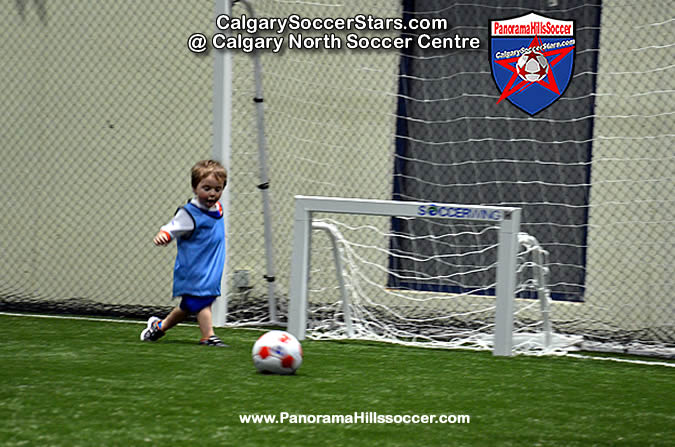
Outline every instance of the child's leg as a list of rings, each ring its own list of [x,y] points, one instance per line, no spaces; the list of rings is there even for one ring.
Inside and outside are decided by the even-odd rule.
[[[142,331],[140,337],[142,341],[156,341],[165,335],[165,332],[184,320],[188,316],[188,311],[184,310],[179,306],[174,308],[164,320],[160,320],[159,318],[154,316],[149,319],[147,323],[147,327]]]
[[[212,306],[210,305],[200,310],[197,314],[197,318],[199,325],[201,333],[202,340],[206,339],[214,335],[215,335],[213,328],[212,321]]]
[[[202,336],[199,344],[203,345],[219,347],[229,347],[225,344],[215,335],[213,328],[211,303],[209,305],[201,309],[197,314],[197,318]]]
[[[184,310],[178,306],[173,309],[165,319],[161,321],[160,329],[165,332],[184,320],[188,316],[188,312]]]

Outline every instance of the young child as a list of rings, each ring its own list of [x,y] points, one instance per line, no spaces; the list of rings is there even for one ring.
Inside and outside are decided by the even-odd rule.
[[[194,196],[189,202],[178,210],[170,223],[162,227],[152,241],[158,246],[165,246],[175,239],[177,244],[177,253],[174,270],[173,297],[181,297],[181,303],[172,310],[164,320],[154,316],[150,318],[140,337],[142,341],[155,341],[164,336],[166,332],[191,314],[196,314],[201,334],[200,344],[208,346],[227,347],[214,333],[212,323],[212,304],[221,292],[220,285],[225,259],[225,233],[222,209],[219,200],[227,182],[227,172],[219,162],[212,160],[205,160],[197,163],[191,170],[191,180]]]

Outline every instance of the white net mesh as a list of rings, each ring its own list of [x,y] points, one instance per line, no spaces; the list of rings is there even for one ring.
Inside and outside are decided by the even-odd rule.
[[[565,0],[462,1],[334,0],[307,1],[253,0],[252,4],[258,17],[353,17],[358,14],[386,17],[445,18],[450,27],[435,34],[479,37],[482,46],[475,50],[337,50],[287,50],[262,56],[280,317],[285,319],[290,261],[293,198],[295,194],[522,206],[524,231],[536,237],[547,252],[555,331],[617,346],[672,346],[675,340],[672,254],[674,247],[672,208],[675,191],[674,120],[673,7],[662,0],[633,1]],[[13,2],[0,20],[3,38],[0,84],[5,95],[0,136],[0,195],[7,201],[0,217],[0,308],[144,315],[169,308],[174,249],[153,249],[151,236],[191,194],[187,172],[194,161],[210,156],[213,137],[213,57],[189,53],[185,42],[191,33],[214,34],[214,5],[211,0],[170,3],[155,1]],[[259,198],[253,72],[249,55],[234,51],[232,157],[228,271],[250,279],[244,285],[228,278],[229,323],[268,322],[262,216]],[[530,12],[577,22],[575,70],[568,91],[552,106],[532,119],[501,102],[490,73],[488,21]],[[358,34],[400,36],[400,31],[362,31]],[[233,15],[242,14],[241,4],[234,4]]]
[[[432,347],[458,347],[472,349],[491,349],[494,340],[497,235],[498,227],[493,224],[457,222],[444,226],[447,232],[440,237],[434,234],[412,236],[402,231],[390,232],[391,218],[341,215],[321,218],[313,224],[315,230],[312,245],[309,295],[308,335],[313,338],[358,338]],[[554,333],[549,322],[551,299],[547,283],[546,254],[533,237],[522,233],[520,239],[517,274],[518,280],[514,318],[514,348],[516,352],[545,353],[560,352],[580,345],[582,337]],[[396,257],[415,261],[418,269],[402,270],[394,268]],[[435,246],[435,254],[423,257],[419,248],[423,243]],[[411,249],[402,248],[401,239],[413,244]],[[425,219],[427,224],[442,225],[438,220]],[[423,289],[409,285],[417,282],[424,283]],[[428,275],[428,271],[436,271],[437,275]]]
[[[522,2],[417,2],[414,11],[407,2],[367,2],[272,2],[255,5],[260,16],[350,16],[357,13],[385,16],[446,17],[452,27],[442,33],[476,36],[484,43],[479,51],[420,51],[410,54],[393,51],[286,51],[283,56],[263,54],[272,176],[280,292],[287,290],[292,228],[292,194],[390,199],[428,200],[520,206],[524,209],[523,230],[536,236],[547,253],[555,332],[583,336],[588,340],[619,350],[637,343],[650,350],[673,346],[675,303],[672,284],[673,266],[667,259],[674,246],[672,217],[662,211],[672,205],[675,189],[672,175],[675,159],[670,148],[673,138],[673,65],[672,12],[660,1],[642,2],[638,12],[623,1],[602,3],[596,1]],[[525,14],[532,9],[560,19],[576,18],[578,33],[574,74],[569,89],[555,105],[531,119],[495,103],[499,96],[489,70],[487,20]],[[263,265],[249,260],[263,255],[244,242],[237,266]],[[422,149],[413,155],[397,150],[401,140]],[[425,70],[402,73],[402,61]],[[241,115],[238,130],[251,120]],[[281,315],[285,314],[285,297],[280,296]],[[417,185],[396,192],[403,182]],[[240,57],[244,72],[248,72],[246,56]],[[251,219],[241,220],[249,232]],[[253,219],[259,219],[257,208],[252,208]],[[323,266],[313,264],[314,276]],[[251,277],[263,276],[260,267]]]

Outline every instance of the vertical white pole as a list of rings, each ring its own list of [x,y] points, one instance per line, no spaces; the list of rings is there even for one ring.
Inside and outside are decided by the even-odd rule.
[[[552,344],[552,328],[550,318],[550,292],[548,288],[545,262],[543,250],[537,240],[537,247],[533,254],[534,261],[537,267],[537,293],[540,303],[540,307],[543,323],[542,327],[544,334],[544,346],[546,349],[550,349]]]
[[[275,268],[273,250],[274,246],[271,222],[271,211],[269,195],[269,177],[268,173],[266,144],[262,89],[262,71],[259,54],[253,53],[254,63],[256,91],[256,97],[254,98],[256,109],[256,121],[258,132],[258,136],[260,183],[259,188],[262,193],[264,224],[264,235],[266,258],[266,273],[265,278],[268,284],[268,302],[270,321],[274,323],[278,322],[276,303]]]
[[[493,352],[494,356],[511,356],[513,344],[513,318],[514,298],[516,282],[516,267],[518,246],[518,236],[520,221],[520,209],[515,209],[510,212],[501,223],[499,230],[499,237],[497,271],[495,328]]]
[[[255,89],[255,95],[254,99],[256,111],[256,121],[259,162],[260,182],[258,186],[262,194],[264,225],[264,234],[266,261],[266,273],[264,277],[268,285],[268,309],[271,323],[278,323],[276,297],[276,283],[274,257],[274,247],[269,189],[270,185],[267,162],[267,146],[265,132],[262,75],[262,67],[259,52],[252,52],[254,67]],[[250,17],[255,17],[255,13],[249,2],[245,0],[239,0],[246,9]]]
[[[312,218],[311,212],[306,210],[301,200],[296,199],[295,206],[295,218],[293,230],[293,240],[289,297],[290,301],[288,319],[288,331],[299,339],[304,341],[307,321],[307,296],[309,279]]]
[[[224,50],[214,51],[214,132],[212,156],[223,164],[228,173],[228,181],[231,180],[230,162],[231,140],[232,77],[232,56],[230,52]],[[221,327],[225,325],[227,317],[228,269],[229,250],[227,248],[227,236],[226,239],[226,259],[221,282],[222,297],[217,299],[213,306],[213,323],[215,327]],[[223,216],[226,233],[229,229],[230,187],[225,188],[220,200],[223,211]],[[231,0],[215,0],[215,7],[216,18],[219,14],[231,14]]]

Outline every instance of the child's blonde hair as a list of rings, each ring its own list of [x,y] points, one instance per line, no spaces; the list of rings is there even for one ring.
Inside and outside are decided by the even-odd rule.
[[[218,181],[222,181],[224,188],[227,183],[227,173],[222,164],[215,160],[201,160],[192,167],[191,174],[191,180],[193,189],[196,188],[203,179],[213,174]]]

